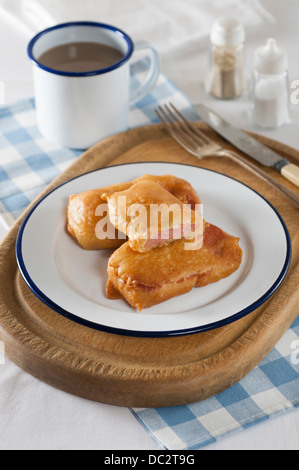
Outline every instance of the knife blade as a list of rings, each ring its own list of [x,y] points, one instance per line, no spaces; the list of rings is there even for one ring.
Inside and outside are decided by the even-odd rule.
[[[280,173],[284,177],[290,181],[295,185],[299,187],[299,167],[281,156],[268,147],[249,135],[233,126],[227,121],[215,112],[202,104],[198,104],[194,106],[196,112],[202,120],[206,123],[218,134],[245,154],[259,163],[267,167],[271,167]]]

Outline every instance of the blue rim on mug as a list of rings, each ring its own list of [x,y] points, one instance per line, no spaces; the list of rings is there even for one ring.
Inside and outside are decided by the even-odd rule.
[[[87,21],[81,21],[77,22],[72,22],[62,23],[46,29],[42,31],[36,35],[32,38],[28,45],[27,52],[29,57],[33,62],[37,66],[45,71],[58,75],[66,76],[71,77],[81,77],[92,76],[106,73],[111,71],[121,66],[130,59],[133,53],[134,49],[134,45],[132,40],[125,32],[118,28],[114,26],[104,23],[95,22]],[[84,72],[68,72],[56,70],[46,66],[40,63],[38,59],[34,57],[33,50],[34,46],[39,39],[46,34],[56,30],[75,26],[89,26],[109,30],[114,32],[118,35],[125,40],[128,46],[128,50],[122,59],[111,66],[101,69],[92,71]]]

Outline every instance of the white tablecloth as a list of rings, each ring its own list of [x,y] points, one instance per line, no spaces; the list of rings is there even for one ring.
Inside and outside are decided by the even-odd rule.
[[[74,397],[44,384],[20,370],[5,357],[4,364],[0,364],[0,449],[127,449],[159,449],[157,445],[127,408],[109,406]],[[229,103],[214,100],[205,94],[203,85],[207,56],[206,49],[208,42],[206,34],[207,21],[198,25],[186,9],[181,17],[182,27],[178,36],[167,22],[169,43],[164,42],[161,27],[161,15],[157,15],[156,34],[154,21],[159,3],[165,6],[164,1],[152,2],[156,9],[151,11],[151,22],[142,24],[146,16],[142,15],[142,8],[146,8],[147,2],[111,0],[103,2],[108,19],[115,18],[114,24],[123,21],[125,10],[115,10],[116,6],[125,4],[132,25],[138,23],[134,33],[154,43],[160,51],[162,70],[194,103],[203,101],[239,127],[262,133],[299,149],[299,104],[292,106],[292,124],[279,130],[263,132],[252,127],[247,120],[248,99],[246,95],[240,99]],[[0,11],[0,78],[5,88],[5,102],[9,103],[21,98],[33,96],[33,88],[31,66],[26,55],[26,45],[37,25],[30,22],[23,27],[8,15]],[[255,18],[248,16],[253,25],[247,32],[247,72],[249,76],[254,49],[272,35],[289,52],[291,80],[299,79],[299,62],[297,58],[299,4],[297,0],[261,0],[262,4],[269,15],[265,14],[263,27],[259,26]],[[299,449],[299,410],[286,413],[246,430],[227,437],[205,449]],[[179,6],[186,2],[170,2],[180,14]],[[4,236],[7,229],[0,224],[0,238]],[[75,10],[71,13],[76,20],[80,14]],[[108,1],[113,9],[107,9]],[[162,9],[166,18],[168,11]],[[188,17],[191,24],[186,24]],[[190,37],[186,33],[189,29]]]

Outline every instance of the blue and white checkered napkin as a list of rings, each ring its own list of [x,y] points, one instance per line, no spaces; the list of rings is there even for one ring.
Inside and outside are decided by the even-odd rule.
[[[216,396],[204,401],[182,406],[151,409],[132,409],[134,414],[157,442],[164,448],[168,450],[196,450],[215,442],[231,433],[243,430],[299,406],[299,316],[292,326],[281,339],[276,346],[260,364],[240,382]]]
[[[183,450],[198,449],[221,438],[229,433],[243,429],[265,420],[278,413],[297,407],[299,403],[299,320],[298,318],[265,360],[239,383],[219,395],[205,401],[185,406],[154,409],[132,409],[133,413],[162,448],[170,450]],[[8,228],[35,197],[62,171],[75,161],[81,152],[58,147],[44,139],[37,129],[35,116],[34,99],[28,99],[0,108],[0,217]],[[130,126],[133,127],[158,122],[154,110],[157,105],[172,100],[190,119],[195,118],[190,101],[162,74],[154,90],[131,109]],[[144,66],[140,63],[133,68],[133,81],[140,81]]]

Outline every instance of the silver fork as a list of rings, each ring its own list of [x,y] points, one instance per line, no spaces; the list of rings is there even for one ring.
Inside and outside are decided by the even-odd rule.
[[[248,161],[243,157],[237,153],[233,151],[225,149],[210,139],[199,129],[182,115],[171,102],[169,105],[159,106],[155,111],[160,120],[164,123],[171,136],[189,153],[201,159],[211,156],[228,157],[256,175],[261,178],[289,199],[299,208],[299,195],[295,192],[285,186],[252,163]]]

